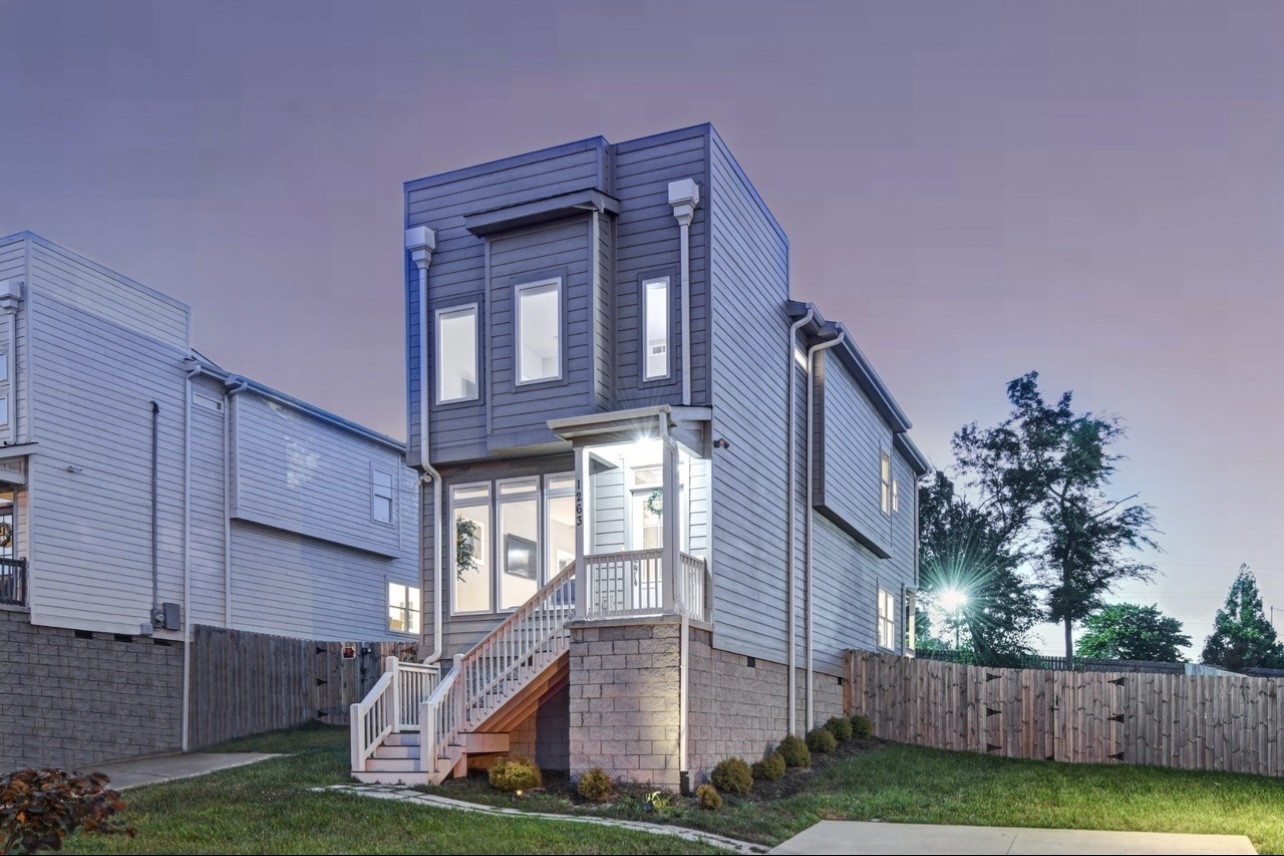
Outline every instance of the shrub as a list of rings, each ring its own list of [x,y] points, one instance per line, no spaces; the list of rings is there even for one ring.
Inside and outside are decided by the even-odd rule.
[[[696,798],[701,808],[713,811],[720,810],[723,806],[723,802],[722,798],[715,787],[709,784],[700,784],[696,790]]]
[[[860,714],[855,714],[850,719],[853,731],[855,737],[861,739],[869,739],[872,735],[872,724],[869,718]]]
[[[779,752],[774,751],[765,759],[753,764],[752,775],[755,780],[766,781],[774,781],[783,777],[786,771],[786,762]]]
[[[716,765],[710,777],[712,784],[720,791],[744,794],[751,790],[753,783],[753,778],[749,765],[743,760],[739,758],[728,758]]]
[[[806,741],[807,748],[813,752],[822,753],[828,753],[834,751],[837,745],[837,741],[831,732],[822,727],[813,730],[807,734]]]
[[[849,719],[842,717],[832,717],[825,723],[824,728],[832,734],[838,743],[842,743],[851,740],[853,736],[853,724]]]
[[[777,751],[783,758],[788,767],[809,767],[811,763],[810,752],[805,742],[792,734],[784,738],[779,745]]]
[[[112,816],[126,808],[117,791],[107,789],[108,777],[100,772],[85,776],[70,774],[58,769],[24,769],[0,777],[0,853],[34,853],[44,849],[60,850],[64,839],[80,829],[92,833],[134,835],[134,830]]]
[[[514,792],[539,788],[542,784],[542,776],[538,767],[531,761],[519,758],[501,758],[490,768],[488,776],[491,787],[504,792]]]
[[[609,775],[599,767],[595,767],[581,775],[578,785],[578,793],[587,800],[594,802],[600,802],[605,800],[613,794],[613,784]]]

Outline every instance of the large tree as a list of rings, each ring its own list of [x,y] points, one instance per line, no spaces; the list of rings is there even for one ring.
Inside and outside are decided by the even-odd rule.
[[[1120,456],[1112,448],[1124,435],[1117,418],[1073,411],[1071,392],[1064,392],[1054,404],[1047,403],[1038,389],[1038,372],[1031,372],[1008,383],[1007,396],[1013,410],[997,427],[981,429],[974,422],[956,433],[953,443],[959,471],[981,498],[980,510],[995,524],[995,531],[1035,566],[1045,589],[1048,619],[1064,625],[1066,657],[1073,657],[1073,626],[1103,606],[1103,596],[1124,579],[1149,579],[1154,567],[1135,558],[1136,549],[1157,547],[1149,534],[1154,531],[1150,509],[1133,495],[1113,499],[1107,492]]]
[[[1216,612],[1213,633],[1207,638],[1202,654],[1202,662],[1236,671],[1256,666],[1284,669],[1284,648],[1278,640],[1275,630],[1264,614],[1263,603],[1254,575],[1244,563],[1230,589],[1224,606]]]
[[[1171,662],[1183,662],[1180,648],[1191,644],[1191,638],[1182,632],[1182,623],[1174,618],[1163,614],[1156,605],[1146,606],[1128,603],[1121,603],[1108,606],[1089,616],[1083,622],[1085,632],[1077,644],[1077,655],[1081,657]]]
[[[1036,594],[1020,572],[1021,557],[1012,548],[999,522],[957,493],[949,477],[938,471],[931,482],[920,487],[920,582],[923,599],[945,614],[947,626],[966,631],[967,644],[979,663],[992,665],[1017,664],[1030,650],[1028,634],[1041,615]],[[967,600],[949,605],[950,595],[965,594]]]

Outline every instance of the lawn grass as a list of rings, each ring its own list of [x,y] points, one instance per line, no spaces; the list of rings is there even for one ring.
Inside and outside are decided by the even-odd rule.
[[[218,748],[228,751],[292,752],[297,754],[190,779],[132,789],[123,794],[129,806],[123,817],[138,831],[134,839],[79,834],[64,845],[64,853],[500,853],[531,854],[554,853],[607,854],[716,853],[721,851],[674,837],[537,819],[485,817],[340,793],[315,793],[312,787],[350,782],[347,772],[348,730],[321,726],[242,740]]]
[[[546,788],[515,805],[533,810],[603,815],[676,823],[750,841],[776,844],[820,820],[880,820],[892,822],[1248,835],[1260,853],[1284,853],[1284,780],[1255,776],[1120,765],[1082,765],[1008,759],[895,744],[854,741],[841,747],[836,756],[817,756],[819,770],[790,772],[782,782],[755,785],[755,792],[745,797],[724,794],[725,810],[716,813],[698,810],[690,800],[674,798],[666,812],[647,812],[639,789],[627,789],[609,806],[597,806],[581,801],[563,781],[550,780]],[[458,798],[513,806],[514,801],[487,788],[483,776],[424,790]]]

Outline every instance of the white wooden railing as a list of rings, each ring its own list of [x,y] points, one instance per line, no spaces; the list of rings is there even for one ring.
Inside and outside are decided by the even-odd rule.
[[[421,750],[426,772],[437,773],[449,746],[460,735],[479,725],[569,649],[569,621],[574,617],[575,567],[571,565],[566,568],[466,654],[455,658],[454,667],[420,708]]]
[[[663,549],[628,551],[586,556],[584,580],[586,589],[585,617],[590,619],[661,614],[666,611],[664,592],[665,583]],[[699,620],[708,620],[707,593],[709,589],[708,570],[706,560],[681,553],[679,585],[689,615]]]
[[[365,770],[365,762],[384,738],[394,731],[413,729],[419,726],[420,704],[435,691],[440,681],[440,666],[403,661],[390,655],[385,660],[385,671],[363,700],[350,707],[351,748],[352,770]]]

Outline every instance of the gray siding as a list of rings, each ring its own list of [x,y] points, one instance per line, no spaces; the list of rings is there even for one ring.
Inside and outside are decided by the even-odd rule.
[[[7,280],[25,280],[26,260],[26,237],[22,233],[0,238],[0,281]]]
[[[133,634],[148,620],[151,603],[151,506],[150,493],[151,401],[160,406],[159,483],[159,585],[161,601],[181,602],[183,537],[182,495],[184,378],[181,364],[186,353],[172,343],[154,339],[62,299],[69,292],[46,270],[38,279],[33,272],[28,305],[30,311],[33,436],[41,450],[32,458],[31,511],[31,602],[33,623]],[[77,283],[98,272],[75,271]],[[132,294],[125,285],[119,292],[122,302]]]
[[[232,526],[233,588],[233,612],[236,629],[316,639],[387,638],[394,636],[387,630],[387,585],[391,581],[416,586],[419,573],[411,554],[401,561],[391,562],[358,550],[246,522],[234,521]]]
[[[235,453],[233,517],[394,558],[402,553],[402,528],[414,529],[413,519],[395,514],[392,524],[376,523],[372,517],[372,466],[397,478],[403,467],[401,451],[354,436],[301,411],[248,392],[235,396],[233,409]]]
[[[548,420],[592,411],[596,397],[592,378],[594,354],[590,237],[590,220],[585,218],[511,232],[492,239],[489,255],[489,288],[487,294],[487,319],[482,338],[488,357],[488,414],[487,441],[489,450],[557,441],[547,426]],[[562,380],[516,386],[516,322],[515,289],[518,285],[554,278],[561,280],[562,336],[561,340]]]
[[[892,518],[881,509],[881,453],[896,457],[892,445],[892,431],[831,350],[823,353],[823,362],[817,368],[817,385],[821,392],[818,398],[817,439],[820,452],[817,460],[815,505],[820,506],[842,526],[849,526],[884,553],[890,554],[892,549]],[[901,488],[907,488],[913,483],[901,473]]]
[[[227,626],[225,575],[225,499],[227,475],[225,438],[227,428],[225,421],[227,411],[222,384],[209,378],[198,378],[193,381],[192,427],[191,496],[191,621],[195,624]],[[216,401],[222,410],[214,410],[208,405]]]
[[[485,242],[464,230],[463,215],[538,200],[585,188],[607,189],[605,141],[595,138],[406,184],[407,226],[426,225],[436,230],[437,246],[427,275],[433,309],[480,300],[487,280]],[[459,404],[437,409],[430,403],[433,462],[448,462],[485,457],[485,403],[489,377],[483,360],[480,401],[469,405]],[[419,402],[423,386],[419,377],[421,336],[417,299],[418,275],[407,260],[408,438],[411,460],[419,460]],[[481,319],[482,347],[486,349],[486,317]]]
[[[712,466],[714,555],[714,643],[716,647],[779,662],[786,651],[785,610],[786,551],[783,524],[787,514],[786,483],[787,319],[783,310],[788,291],[788,242],[783,235],[716,134],[711,137],[711,179],[707,203],[701,206],[711,221],[711,305],[719,309],[712,318],[713,436],[728,438],[732,448],[717,452]]]
[[[701,185],[702,200],[690,230],[690,286],[692,302],[692,404],[709,404],[709,205],[709,164],[710,128],[702,126],[621,144],[615,148],[615,193],[623,206],[616,225],[617,247],[615,267],[615,406],[620,409],[681,402],[680,281],[680,230],[668,200],[668,183],[689,178]],[[666,381],[642,382],[641,281],[663,275],[670,279],[671,377]]]
[[[591,467],[589,496],[592,506],[587,519],[591,527],[589,549],[592,553],[607,553],[625,550],[627,546],[626,521],[626,491],[624,483],[624,468],[619,466],[608,466],[593,460]]]

